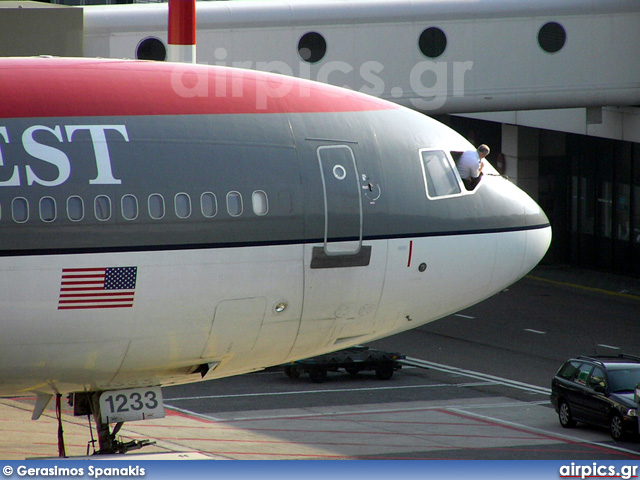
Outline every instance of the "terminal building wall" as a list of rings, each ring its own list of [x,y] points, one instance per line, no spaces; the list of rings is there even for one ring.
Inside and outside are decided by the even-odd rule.
[[[83,11],[79,9],[36,2],[19,2],[0,2],[0,56],[34,56],[41,55],[64,56],[83,56],[84,20]]]

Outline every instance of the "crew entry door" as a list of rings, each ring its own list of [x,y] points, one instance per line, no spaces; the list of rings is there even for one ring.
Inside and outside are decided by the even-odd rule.
[[[363,245],[363,204],[361,200],[363,193],[361,174],[357,167],[356,158],[363,150],[361,145],[355,143],[348,145],[335,143],[321,146],[315,145],[318,169],[313,164],[308,165],[315,175],[316,188],[312,190],[314,202],[312,227],[314,242],[305,245],[304,291],[302,315],[294,347],[288,355],[292,357],[307,355],[311,351],[324,351],[340,349],[336,345],[353,343],[355,338],[371,334],[380,300],[386,265],[386,243],[376,245],[376,255],[372,254],[374,245]],[[324,226],[318,219],[320,212],[324,213]],[[360,168],[366,168],[364,156]]]
[[[323,188],[325,221],[324,230],[324,250],[327,255],[346,255],[359,253],[362,245],[362,204],[358,172],[355,157],[351,148],[346,145],[331,145],[318,147],[317,152]]]

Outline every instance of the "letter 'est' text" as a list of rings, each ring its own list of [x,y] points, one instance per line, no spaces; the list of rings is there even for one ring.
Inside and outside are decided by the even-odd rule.
[[[69,125],[63,126],[57,125],[52,128],[44,125],[34,125],[27,128],[19,135],[15,132],[9,130],[4,126],[0,126],[0,187],[13,187],[38,185],[52,187],[62,185],[71,177],[73,172],[72,163],[68,154],[68,147],[84,132],[84,138],[89,138],[93,151],[93,158],[87,160],[95,162],[96,177],[86,179],[90,185],[122,184],[122,180],[114,177],[111,157],[107,141],[107,132],[116,132],[125,142],[129,142],[129,136],[125,125]],[[15,164],[11,165],[5,158],[6,146],[16,142],[17,136],[24,151],[28,156],[23,165]],[[38,171],[42,169],[42,162],[49,165],[47,176]],[[51,171],[57,172],[53,177]]]

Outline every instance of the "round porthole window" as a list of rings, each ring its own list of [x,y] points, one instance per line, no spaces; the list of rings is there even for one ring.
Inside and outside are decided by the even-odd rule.
[[[166,61],[167,51],[165,45],[160,39],[153,37],[149,37],[142,40],[138,45],[136,49],[136,58],[140,60]]]
[[[327,47],[326,41],[322,35],[316,32],[308,32],[301,37],[298,44],[298,53],[301,59],[310,63],[315,63],[321,60],[325,56]]]
[[[563,26],[555,22],[549,22],[541,27],[538,33],[538,42],[541,48],[548,53],[555,53],[559,51],[564,47],[566,40],[566,32]]]
[[[443,54],[447,46],[447,39],[445,33],[440,28],[434,27],[429,27],[422,32],[419,38],[419,48],[423,55],[430,58],[436,58]]]

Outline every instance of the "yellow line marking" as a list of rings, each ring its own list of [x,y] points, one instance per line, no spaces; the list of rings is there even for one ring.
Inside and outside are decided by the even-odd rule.
[[[593,287],[589,287],[572,283],[566,282],[562,282],[532,275],[527,275],[526,278],[532,279],[538,281],[544,282],[556,285],[565,286],[580,289],[586,291],[605,294],[635,300],[640,300],[640,297],[636,295],[617,292]]]

